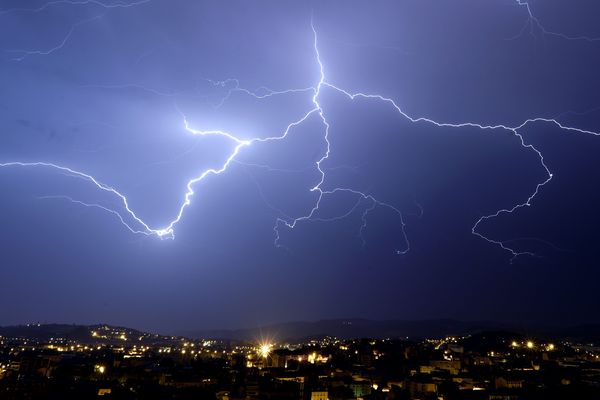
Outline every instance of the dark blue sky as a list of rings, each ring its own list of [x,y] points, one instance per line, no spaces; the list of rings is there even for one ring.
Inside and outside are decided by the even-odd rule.
[[[419,319],[441,317],[559,323],[598,322],[598,228],[600,123],[600,33],[597,21],[600,8],[595,1],[543,1],[489,0],[320,2],[151,0],[134,2],[96,1],[0,1],[0,296],[2,325],[28,322],[111,323],[167,332],[199,328],[233,328],[290,320],[348,317]],[[171,225],[184,203],[188,183],[211,169],[223,172],[207,175],[191,187],[194,192],[177,223]],[[473,227],[483,217],[523,204],[536,192],[530,204],[488,219]],[[49,163],[61,167],[20,165],[14,163]],[[358,92],[379,97],[348,97]],[[129,213],[119,195],[127,199]]]

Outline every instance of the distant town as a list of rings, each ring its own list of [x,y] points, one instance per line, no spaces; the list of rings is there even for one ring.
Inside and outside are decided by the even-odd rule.
[[[600,344],[575,342],[569,339],[549,340],[525,336],[507,331],[485,331],[467,335],[419,339],[409,337],[344,339],[331,336],[324,336],[295,341],[278,342],[276,338],[262,337],[252,341],[213,339],[195,339],[146,333],[131,329],[102,325],[87,326],[32,324],[0,329],[0,399],[195,399],[244,400],[259,399],[331,400],[369,399],[393,400],[442,400],[465,399],[481,400],[574,399],[600,400]]]

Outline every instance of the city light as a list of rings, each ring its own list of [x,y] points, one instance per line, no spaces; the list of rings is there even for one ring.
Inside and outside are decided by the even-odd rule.
[[[96,347],[67,338],[51,338],[52,344],[27,337],[4,338],[12,346],[0,346],[0,353],[7,355],[8,359],[0,361],[0,386],[13,383],[19,375],[28,371],[31,354],[35,355],[51,368],[31,377],[47,383],[47,374],[72,364],[74,357],[89,361],[89,370],[87,376],[78,373],[72,378],[74,382],[81,380],[96,386],[96,394],[126,377],[139,381],[137,389],[143,384],[154,385],[158,382],[162,389],[177,392],[176,383],[189,378],[191,373],[203,376],[217,363],[225,367],[219,374],[219,380],[227,385],[223,390],[231,390],[241,383],[270,395],[285,389],[296,398],[301,398],[301,392],[308,386],[317,400],[332,398],[327,390],[344,386],[355,393],[392,392],[395,386],[406,385],[406,390],[415,394],[439,394],[457,386],[462,393],[480,391],[489,398],[508,388],[516,393],[524,392],[526,380],[503,378],[517,371],[535,376],[547,385],[544,371],[564,372],[561,378],[562,385],[576,387],[569,377],[573,369],[590,370],[596,366],[600,352],[594,347],[587,347],[563,339],[559,342],[549,343],[537,338],[510,340],[506,343],[514,349],[529,349],[529,351],[463,351],[461,342],[466,339],[485,344],[485,334],[456,339],[457,346],[432,353],[429,359],[423,359],[422,354],[434,344],[448,339],[432,338],[409,345],[418,351],[406,352],[406,343],[402,341],[351,339],[343,340],[333,337],[278,344],[269,339],[237,342],[234,346],[228,341],[212,340],[210,348],[201,346],[202,342],[179,337],[162,337],[146,335],[152,343],[130,344],[119,341],[119,336],[124,333],[131,337],[128,331],[109,328],[98,335],[113,331],[112,341],[100,347],[104,352],[96,353]],[[419,372],[397,370],[394,381],[387,382],[383,378],[390,372],[379,369],[381,356],[391,360],[398,354],[419,365]],[[472,358],[481,360],[474,365],[486,365],[498,370],[501,378],[489,382],[483,370],[469,368]],[[330,369],[352,376],[351,380],[330,381]],[[253,376],[266,377],[269,383],[257,389]],[[358,373],[353,369],[357,360],[367,368],[368,374]],[[228,381],[234,371],[243,373],[247,369],[240,381]],[[202,380],[202,385],[212,386],[217,380],[205,376]],[[574,362],[563,366],[562,360],[567,353]],[[438,381],[427,380],[432,374],[440,377]],[[202,358],[203,362],[190,363],[190,359]],[[137,367],[145,368],[142,378]],[[94,342],[98,339],[91,336],[85,338]],[[339,351],[342,346],[349,351]],[[543,352],[543,363],[539,352]]]
[[[261,345],[259,350],[260,354],[263,358],[267,358],[269,355],[270,354],[272,345],[267,343],[265,343]]]

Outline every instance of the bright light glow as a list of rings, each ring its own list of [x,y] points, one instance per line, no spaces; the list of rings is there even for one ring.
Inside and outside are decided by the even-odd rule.
[[[270,344],[264,343],[266,344],[262,344],[259,349],[259,354],[260,352],[261,357],[266,358],[270,355],[272,345]]]
[[[532,341],[528,341],[526,344],[527,348],[530,349],[534,348],[534,343]]]

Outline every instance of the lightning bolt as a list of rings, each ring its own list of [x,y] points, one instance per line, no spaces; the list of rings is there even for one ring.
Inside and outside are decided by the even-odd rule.
[[[75,31],[81,26],[102,18],[108,12],[113,9],[122,8],[130,8],[148,3],[152,0],[141,0],[129,3],[119,2],[107,4],[97,0],[57,0],[46,3],[36,8],[15,8],[0,10],[0,16],[21,12],[38,13],[42,12],[50,7],[62,5],[92,5],[108,10],[103,14],[97,15],[93,17],[81,20],[71,25],[64,37],[56,45],[44,50],[26,50],[20,49],[6,50],[6,52],[20,54],[10,60],[20,62],[31,56],[46,56],[60,50],[65,47]]]
[[[12,58],[12,61],[16,61],[19,62],[25,60],[27,57],[37,55],[49,55],[63,48],[67,43],[76,29],[80,26],[102,18],[105,15],[98,15],[91,18],[85,19],[78,22],[72,25],[71,26],[67,33],[60,42],[56,45],[48,49],[44,50],[6,50],[6,52],[20,54],[19,56]]]
[[[546,179],[536,185],[535,189],[525,201],[508,208],[503,208],[491,214],[483,216],[476,221],[471,230],[472,234],[511,253],[513,261],[517,256],[526,255],[534,256],[534,253],[526,251],[518,251],[513,248],[508,246],[505,242],[489,238],[478,231],[479,226],[486,221],[498,217],[503,214],[510,214],[522,208],[530,206],[534,199],[538,194],[542,187],[552,180],[553,175],[546,163],[542,153],[535,147],[531,144],[526,143],[525,139],[519,131],[529,124],[541,122],[554,124],[562,130],[597,136],[600,136],[600,133],[588,130],[567,126],[554,119],[540,117],[528,119],[517,126],[499,125],[487,125],[474,122],[455,123],[439,122],[426,117],[413,117],[404,112],[393,99],[376,94],[352,93],[327,82],[321,83],[343,94],[351,100],[356,100],[357,98],[377,100],[388,104],[398,113],[403,117],[413,123],[425,123],[433,125],[440,128],[476,128],[482,130],[502,130],[510,132],[517,137],[522,147],[535,153],[547,175]]]
[[[209,177],[223,174],[232,164],[240,162],[236,158],[245,148],[286,139],[291,132],[310,118],[318,118],[323,128],[324,151],[314,165],[320,177],[309,191],[317,195],[313,206],[303,215],[291,217],[271,205],[279,213],[273,228],[276,246],[282,247],[280,233],[282,227],[293,229],[303,222],[316,221],[331,221],[344,218],[357,211],[362,202],[369,204],[361,213],[362,223],[357,232],[365,245],[364,232],[367,228],[369,214],[378,207],[385,208],[398,216],[402,230],[401,245],[396,250],[397,254],[404,254],[411,250],[402,213],[397,207],[376,198],[371,194],[351,187],[326,187],[326,169],[322,164],[329,158],[332,151],[330,139],[331,124],[319,100],[322,91],[326,89],[335,91],[351,101],[363,100],[380,102],[413,124],[425,124],[440,128],[451,128],[455,129],[474,128],[484,131],[507,131],[517,138],[522,148],[535,154],[546,173],[545,179],[538,183],[530,195],[521,203],[495,211],[479,218],[471,228],[471,233],[483,240],[504,250],[512,255],[512,259],[524,255],[535,256],[532,252],[517,250],[510,246],[511,241],[501,241],[482,234],[479,229],[481,224],[505,214],[511,214],[531,205],[543,187],[553,179],[553,175],[542,154],[534,145],[527,143],[521,132],[524,127],[535,123],[552,124],[564,131],[599,136],[597,132],[564,125],[554,118],[537,117],[528,119],[516,126],[499,124],[489,125],[476,122],[464,122],[458,123],[442,122],[426,117],[417,117],[409,115],[391,98],[380,95],[353,91],[337,86],[327,79],[319,48],[317,31],[311,17],[311,27],[313,35],[313,49],[320,79],[311,87],[276,91],[264,87],[253,91],[241,87],[238,80],[208,81],[215,85],[228,89],[226,96],[217,106],[222,105],[233,92],[240,92],[258,99],[301,92],[312,92],[312,107],[298,119],[289,123],[281,133],[273,136],[242,139],[234,133],[218,130],[199,130],[190,126],[186,117],[182,113],[184,128],[192,136],[217,136],[225,138],[233,144],[233,150],[221,165],[204,171],[196,177],[188,181],[182,202],[173,219],[161,228],[153,228],[136,215],[130,206],[125,195],[116,189],[101,182],[92,175],[63,166],[46,162],[25,162],[17,161],[0,163],[0,168],[20,167],[25,168],[47,168],[85,180],[100,190],[115,196],[121,202],[124,212],[98,204],[85,203],[66,196],[56,196],[52,198],[62,198],[86,207],[98,208],[114,215],[130,232],[162,238],[173,238],[176,225],[181,221],[195,194],[194,187]],[[326,218],[318,215],[323,199],[341,193],[356,196],[356,202],[349,210],[337,216]],[[135,85],[126,85],[112,88],[132,87],[152,92],[158,95],[171,95]],[[95,1],[70,2],[62,1],[47,4],[97,4]],[[531,17],[536,21],[527,2],[518,1],[519,5],[526,7]],[[128,4],[142,4],[146,1]]]
[[[526,9],[528,16],[527,22],[526,23],[518,36],[522,35],[525,30],[529,29],[531,35],[535,38],[535,29],[539,30],[543,35],[547,35],[561,38],[566,40],[579,41],[596,42],[600,41],[600,37],[594,37],[582,35],[573,36],[562,33],[549,30],[544,27],[540,21],[535,15],[532,10],[531,6],[527,0],[515,0],[518,5]]]
[[[311,87],[295,89],[279,90],[274,90],[264,86],[260,87],[254,91],[241,87],[238,79],[233,78],[230,78],[220,81],[208,79],[205,80],[217,87],[227,88],[227,94],[223,97],[219,103],[215,104],[215,108],[220,108],[231,96],[235,92],[240,92],[260,100],[274,96],[295,93],[313,92],[316,88]]]
[[[319,210],[322,201],[326,196],[330,196],[340,192],[344,192],[353,194],[357,196],[359,200],[363,199],[371,201],[371,206],[366,209],[362,215],[362,224],[359,231],[360,236],[364,246],[365,240],[362,234],[367,225],[367,217],[370,212],[374,210],[376,206],[385,206],[395,211],[399,216],[401,223],[403,238],[405,246],[403,249],[396,249],[397,254],[406,254],[410,249],[408,238],[406,234],[404,221],[401,212],[396,208],[378,200],[373,196],[352,188],[344,188],[338,187],[326,190],[322,187],[325,181],[326,173],[321,164],[329,158],[331,151],[331,143],[329,139],[330,129],[331,126],[326,117],[324,110],[318,100],[323,87],[335,87],[327,83],[324,69],[318,45],[318,36],[312,18],[311,21],[311,27],[313,34],[313,43],[314,51],[319,70],[319,75],[320,79],[314,89],[312,100],[315,107],[313,111],[317,112],[324,127],[324,139],[326,144],[326,148],[324,154],[316,163],[316,168],[320,175],[320,179],[314,187],[309,191],[318,193],[317,199],[314,205],[308,214],[291,219],[278,218],[273,229],[276,235],[275,242],[276,246],[280,246],[280,237],[279,226],[282,224],[291,229],[295,228],[300,222],[315,220],[315,215]],[[359,204],[357,204],[347,213],[333,219],[327,219],[329,221],[342,218],[351,214]]]
[[[142,0],[129,3],[119,2],[111,3],[107,4],[97,0],[57,0],[55,1],[48,2],[36,8],[13,8],[2,10],[0,10],[0,15],[18,12],[24,12],[39,13],[51,7],[61,5],[94,5],[105,9],[128,8],[151,2],[151,0]]]
[[[157,96],[164,97],[175,97],[182,93],[180,92],[169,92],[137,84],[108,85],[95,85],[90,84],[86,85],[81,85],[80,88],[90,88],[110,90],[136,90],[149,93]]]
[[[42,200],[51,199],[55,199],[66,200],[74,204],[75,204],[90,208],[96,208],[113,215],[119,220],[122,225],[132,233],[137,234],[149,235],[148,231],[136,229],[126,222],[122,215],[114,210],[97,203],[88,203],[78,200],[72,198],[72,197],[64,195],[56,195],[52,196],[41,196],[37,198]]]
[[[0,168],[18,167],[21,168],[44,168],[54,170],[89,182],[102,191],[110,193],[120,199],[127,213],[135,222],[143,227],[143,231],[131,228],[131,226],[125,223],[124,224],[130,231],[138,233],[138,232],[142,232],[146,234],[156,234],[159,236],[165,236],[167,233],[160,235],[159,232],[152,229],[132,211],[125,196],[112,187],[101,182],[91,175],[63,166],[52,163],[44,162],[17,162],[10,162],[0,163]],[[110,210],[105,207],[98,206],[114,214],[119,215],[119,220],[124,221],[125,219],[121,214],[114,210]],[[86,205],[83,201],[78,203]]]

